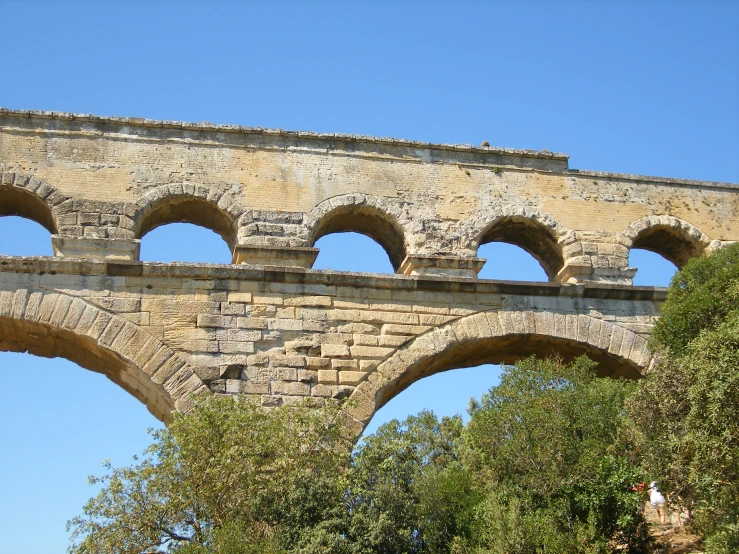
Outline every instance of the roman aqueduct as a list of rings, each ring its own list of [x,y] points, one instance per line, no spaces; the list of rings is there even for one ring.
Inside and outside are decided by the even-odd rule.
[[[630,248],[653,250],[680,266],[693,257],[739,239],[739,185],[570,170],[564,154],[481,147],[430,144],[359,136],[330,135],[175,122],[0,110],[0,215],[19,215],[43,225],[52,235],[54,257],[0,257],[0,350],[64,357],[105,375],[146,404],[155,416],[166,421],[173,409],[187,410],[195,396],[206,393],[255,395],[263,405],[350,398],[343,415],[347,430],[357,436],[380,406],[416,380],[443,370],[487,363],[511,362],[528,354],[590,355],[599,362],[602,374],[637,377],[653,362],[646,340],[665,294],[663,289],[632,286],[633,269],[627,266]],[[231,265],[140,263],[139,240],[151,229],[171,222],[191,222],[219,233],[234,253]],[[396,271],[394,276],[311,270],[319,237],[344,230],[364,233],[382,245]],[[535,256],[549,277],[548,284],[477,280],[479,246],[493,240],[515,244]]]

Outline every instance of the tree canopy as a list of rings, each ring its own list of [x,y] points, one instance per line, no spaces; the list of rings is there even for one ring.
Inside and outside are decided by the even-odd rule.
[[[628,401],[628,410],[633,426],[638,455],[651,475],[658,476],[673,500],[692,509],[696,528],[704,533],[707,552],[726,554],[739,551],[739,302],[739,243],[719,250],[711,255],[692,260],[676,275],[669,288],[662,315],[652,335],[652,347],[660,353],[661,359],[650,375],[640,382],[639,391]]]
[[[201,401],[189,415],[177,415],[168,429],[158,432],[143,459],[95,480],[104,487],[84,508],[84,514],[69,523],[74,541],[70,553],[104,553],[176,552],[180,554],[263,552],[358,554],[605,552],[615,543],[629,552],[643,552],[644,537],[638,496],[629,490],[640,471],[618,449],[617,440],[623,417],[623,403],[634,384],[595,377],[594,364],[584,357],[567,366],[556,360],[529,359],[504,369],[502,382],[471,408],[471,420],[466,427],[459,416],[440,420],[429,412],[385,424],[375,434],[365,437],[350,454],[333,424],[338,407],[289,406],[266,411],[249,402],[215,396]]]

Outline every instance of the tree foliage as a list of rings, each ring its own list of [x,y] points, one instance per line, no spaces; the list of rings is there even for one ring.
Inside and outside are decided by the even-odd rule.
[[[188,415],[176,414],[170,428],[154,433],[154,442],[147,450],[143,459],[128,467],[109,470],[108,474],[92,481],[103,485],[102,491],[85,505],[84,515],[69,522],[74,544],[69,551],[80,553],[111,554],[151,552],[270,552],[285,543],[300,543],[300,530],[329,522],[342,499],[341,468],[346,465],[346,451],[337,447],[336,430],[329,425],[336,409],[278,408],[268,414],[251,402],[212,397],[202,402]]]
[[[476,499],[472,489],[472,475],[460,463],[456,447],[463,428],[460,416],[438,420],[431,412],[425,411],[416,416],[411,416],[402,423],[394,420],[382,426],[375,434],[365,438],[355,451],[349,476],[349,503],[347,538],[355,553],[400,553],[447,552],[453,538],[464,531],[465,515],[469,513]]]
[[[86,506],[83,515],[70,522],[74,543],[69,552],[86,553],[175,552],[179,554],[234,553],[356,554],[489,553],[602,553],[618,547],[627,552],[642,552],[644,540],[639,498],[629,488],[641,475],[618,447],[624,400],[633,388],[633,383],[595,378],[594,364],[583,357],[570,364],[532,358],[504,369],[502,382],[471,407],[471,421],[465,427],[460,417],[438,419],[430,412],[388,423],[359,443],[351,456],[332,425],[338,408],[284,407],[267,412],[249,402],[217,397],[201,401],[189,415],[177,415],[169,428],[154,434],[155,442],[133,466],[109,470],[107,475],[94,481],[104,487]]]
[[[657,349],[670,351],[675,356],[681,355],[690,343],[702,332],[716,328],[725,319],[736,310],[739,299],[739,246],[733,245],[715,251],[712,255],[692,259],[675,275],[669,287],[666,301],[662,308],[662,317],[657,323],[651,335],[652,345]]]
[[[739,303],[739,245],[732,245],[705,257],[691,261],[676,276],[669,289],[662,316],[652,336],[652,345],[661,355],[661,361],[640,384],[639,391],[627,402],[637,448],[646,468],[661,480],[672,499],[693,508],[696,525],[705,535],[708,552],[726,553],[739,551]]]
[[[485,501],[478,506],[476,531],[472,535],[470,552],[518,553],[559,552],[608,552],[613,544],[618,544],[629,552],[640,552],[645,548],[646,536],[640,509],[640,498],[629,489],[640,477],[639,469],[617,447],[624,416],[623,404],[635,385],[627,381],[595,378],[593,362],[583,357],[566,366],[557,360],[527,359],[504,371],[501,383],[471,407],[471,419],[464,436],[463,460],[484,485]]]

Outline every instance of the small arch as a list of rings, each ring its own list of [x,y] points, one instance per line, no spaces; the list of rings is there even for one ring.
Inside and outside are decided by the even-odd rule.
[[[313,246],[317,240],[326,235],[345,232],[355,232],[369,237],[382,246],[386,252],[395,271],[399,268],[406,256],[407,250],[405,243],[403,228],[399,221],[398,214],[389,212],[377,205],[377,200],[372,197],[363,195],[347,195],[340,197],[335,197],[320,204],[308,215],[306,224],[309,234],[309,245]]]
[[[158,340],[135,325],[80,298],[52,291],[25,289],[10,291],[0,291],[0,306],[4,307],[0,315],[0,351],[26,352],[43,357],[63,357],[84,368],[103,374],[142,402],[155,417],[166,422],[170,419],[172,410],[186,411],[191,407],[192,395],[201,394],[207,390],[205,385],[179,354],[172,351]]]
[[[238,204],[236,190],[221,193],[205,187],[180,185],[164,185],[147,191],[137,203],[134,218],[136,226],[134,235],[138,240],[155,228],[172,223],[189,223],[210,229],[222,237],[232,252],[237,240],[237,220],[246,210]]]
[[[336,271],[342,271],[392,274],[394,270],[386,251],[380,244],[367,236],[353,232],[326,234],[313,245],[319,249],[319,253],[313,265],[313,269],[330,269]]]
[[[501,216],[481,230],[478,235],[477,244],[478,248],[483,245],[492,242],[500,242],[512,244],[526,251],[538,261],[550,281],[554,279],[564,265],[562,248],[559,242],[559,237],[562,233],[559,224],[550,217],[537,214],[517,214]]]
[[[195,263],[232,264],[232,252],[219,234],[207,228],[187,223],[166,223],[149,232],[141,241],[139,260],[169,263],[176,262]]]
[[[646,250],[659,254],[680,268],[691,259],[700,255],[711,243],[710,239],[696,227],[685,221],[672,216],[661,215],[663,216],[647,216],[631,224],[622,234],[622,242],[629,248],[634,248]]]
[[[0,255],[7,256],[54,256],[51,236],[47,229],[42,225],[31,219],[12,215],[0,217]]]
[[[2,173],[0,179],[0,216],[18,216],[32,220],[46,228],[52,234],[58,234],[58,228],[52,208],[46,200],[52,193],[59,199],[64,199],[56,191],[40,180],[16,173]],[[44,196],[38,194],[39,189]]]
[[[513,363],[522,358],[531,355],[543,356],[560,355],[565,361],[585,353],[599,364],[600,376],[638,378],[653,365],[653,357],[644,338],[621,326],[586,315],[562,314],[529,310],[517,311],[485,312],[468,316],[431,330],[414,339],[377,366],[376,373],[357,387],[344,410],[345,422],[349,431],[359,435],[376,411],[411,384],[424,377],[443,371],[486,364]]]
[[[675,264],[659,254],[655,252],[643,249],[635,248],[630,248],[628,261],[629,267],[637,269],[636,273],[633,278],[633,285],[638,286],[649,286],[668,287],[671,281],[678,269]]]
[[[520,247],[506,242],[490,242],[479,246],[477,257],[487,260],[477,275],[479,279],[487,279],[517,281],[528,281],[545,282],[549,280],[549,276],[544,270],[539,260],[534,257],[528,252]]]

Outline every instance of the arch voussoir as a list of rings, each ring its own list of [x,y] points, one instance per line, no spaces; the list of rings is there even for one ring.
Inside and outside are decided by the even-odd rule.
[[[0,291],[0,347],[6,350],[25,351],[49,357],[62,356],[90,370],[102,373],[146,404],[155,417],[168,422],[172,410],[187,411],[192,404],[192,397],[202,394],[208,389],[182,356],[133,323],[75,296],[56,291],[33,290],[28,288]]]
[[[540,355],[563,354],[566,359],[582,353],[590,355],[600,364],[604,375],[634,377],[646,373],[653,363],[653,357],[645,338],[621,325],[585,314],[561,314],[543,310],[521,309],[482,312],[466,316],[430,330],[407,343],[378,365],[372,379],[361,383],[354,392],[344,410],[346,416],[362,424],[359,433],[379,408],[410,384],[428,375],[450,369],[488,363],[509,363],[523,356],[533,354]]]

